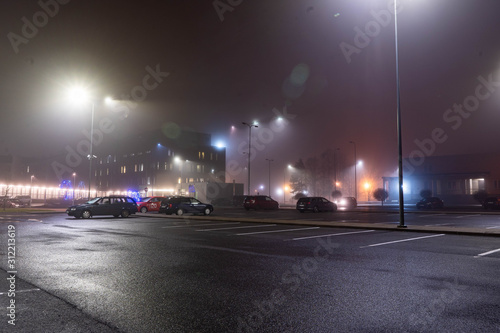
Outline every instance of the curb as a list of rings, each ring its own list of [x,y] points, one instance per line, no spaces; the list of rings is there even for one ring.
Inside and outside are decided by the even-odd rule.
[[[217,216],[196,216],[192,215],[179,217],[175,215],[166,215],[142,213],[135,214],[142,217],[174,219],[196,220],[219,221],[230,221],[256,223],[267,223],[282,224],[301,225],[327,227],[342,228],[367,229],[398,231],[436,233],[477,236],[487,236],[500,237],[500,229],[491,229],[459,227],[426,226],[406,225],[406,227],[400,227],[394,224],[382,224],[360,223],[328,222],[297,220],[264,219],[242,218],[237,218]]]

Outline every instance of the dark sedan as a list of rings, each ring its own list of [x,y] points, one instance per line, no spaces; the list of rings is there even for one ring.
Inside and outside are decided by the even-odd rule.
[[[100,215],[111,215],[115,217],[121,216],[126,218],[133,214],[137,213],[137,205],[133,198],[125,196],[109,196],[105,197],[97,197],[83,204],[69,207],[66,211],[67,214],[76,218],[82,218],[87,219],[93,216]]]
[[[297,200],[296,209],[303,214],[306,210],[315,212],[328,211],[333,212],[337,210],[337,205],[334,203],[323,197],[304,197]]]
[[[214,208],[211,204],[206,204],[194,198],[190,197],[174,197],[167,200],[162,201],[159,211],[159,213],[164,213],[168,215],[174,214],[181,215],[188,213],[198,214],[209,215],[213,212]]]
[[[431,209],[442,208],[444,207],[444,203],[440,198],[436,197],[428,197],[430,198],[425,198],[416,203],[416,208],[421,209]]]
[[[500,207],[500,199],[499,199],[496,197],[487,197],[482,203],[482,205],[484,209],[499,209]]]

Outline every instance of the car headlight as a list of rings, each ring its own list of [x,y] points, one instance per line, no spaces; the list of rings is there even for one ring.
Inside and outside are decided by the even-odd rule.
[[[70,208],[70,211],[75,211],[77,209],[75,208]]]

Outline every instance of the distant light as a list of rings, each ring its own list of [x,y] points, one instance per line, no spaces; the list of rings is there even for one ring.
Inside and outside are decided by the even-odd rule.
[[[159,143],[157,143],[157,147],[161,147],[161,144]]]
[[[253,125],[259,125],[259,122],[256,120],[254,120],[252,124]]]
[[[283,121],[283,119],[280,115],[278,118],[277,116],[277,121],[281,121],[279,122]]]
[[[336,18],[340,16],[340,13],[335,13],[334,16]]]
[[[217,141],[215,145],[217,148],[221,149],[226,147],[226,146],[225,142],[221,141]]]
[[[364,188],[367,189],[371,188],[370,187],[370,183],[366,182],[364,184]]]
[[[264,189],[264,185],[260,185],[259,187],[261,190]]]
[[[363,161],[361,160],[359,160],[357,165],[359,166],[363,166]]]
[[[276,191],[276,194],[281,195],[283,194],[283,190],[280,188],[279,187]]]
[[[70,101],[74,103],[81,103],[88,102],[90,99],[90,95],[88,91],[88,90],[81,86],[74,86],[70,88],[69,88],[67,92],[67,96]]]

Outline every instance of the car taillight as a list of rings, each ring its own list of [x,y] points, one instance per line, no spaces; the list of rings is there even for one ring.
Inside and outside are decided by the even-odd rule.
[[[171,203],[167,206],[170,208],[172,208],[172,204]]]

